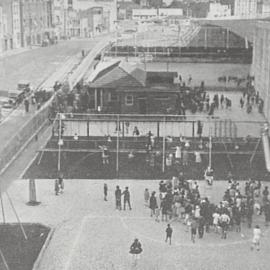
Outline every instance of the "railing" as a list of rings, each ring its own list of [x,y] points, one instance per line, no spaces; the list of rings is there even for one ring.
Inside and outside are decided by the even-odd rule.
[[[150,131],[157,137],[169,136],[178,137],[181,135],[187,137],[194,137],[198,136],[198,121],[200,121],[203,127],[202,136],[206,137],[210,136],[218,138],[228,138],[230,139],[251,137],[260,138],[261,134],[260,135],[261,126],[265,123],[262,121],[233,121],[229,119],[223,119],[212,117],[205,115],[188,115],[184,116],[178,115],[161,115],[113,114],[63,114],[64,116],[61,121],[63,122],[64,130],[64,136],[74,136],[74,134],[85,137],[98,136],[114,136],[119,130],[122,137],[131,137],[135,128],[139,129],[140,135],[145,135]],[[56,122],[55,130],[57,130],[58,123]]]
[[[0,154],[0,171],[4,169],[5,167],[12,159],[21,149],[24,144],[28,141],[31,136],[36,133],[48,118],[49,110],[49,102],[47,102],[45,106],[34,114],[16,133],[12,136],[12,133],[11,135],[11,139],[6,143],[4,148],[3,149]]]

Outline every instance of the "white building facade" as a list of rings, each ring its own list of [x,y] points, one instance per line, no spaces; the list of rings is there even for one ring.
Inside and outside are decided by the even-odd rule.
[[[253,59],[253,64],[252,68],[255,79],[255,86],[256,92],[257,90],[264,101],[264,113],[269,122],[270,118],[270,45],[269,47],[270,41],[270,21],[259,21],[256,28],[254,40]]]
[[[158,14],[159,18],[160,18],[171,16],[183,16],[183,9],[177,8],[159,8],[158,10]]]
[[[234,10],[234,14],[235,16],[244,17],[255,17],[257,14],[257,9],[258,1],[256,0],[235,0]]]
[[[133,9],[132,12],[132,19],[135,20],[147,20],[155,18],[159,17],[158,16],[158,10],[156,9],[151,9],[146,8],[142,9]]]
[[[220,3],[210,3],[209,7],[209,11],[207,16],[208,18],[225,17],[231,16],[232,10],[230,5],[223,5]]]

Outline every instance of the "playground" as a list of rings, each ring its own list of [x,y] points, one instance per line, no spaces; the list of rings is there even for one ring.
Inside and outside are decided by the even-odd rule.
[[[221,239],[220,234],[214,233],[212,229],[201,239],[196,238],[195,243],[191,243],[190,234],[183,223],[172,219],[170,223],[173,229],[172,246],[165,242],[165,230],[168,222],[156,222],[150,215],[150,209],[144,206],[143,192],[146,187],[151,191],[158,190],[158,181],[106,180],[108,185],[108,202],[103,201],[103,181],[97,180],[88,181],[75,179],[65,181],[65,192],[60,196],[55,196],[53,191],[54,181],[44,179],[36,182],[38,200],[42,202],[39,207],[33,208],[26,205],[28,184],[25,180],[15,181],[8,191],[14,199],[16,208],[25,222],[34,222],[38,221],[55,229],[54,235],[41,261],[40,270],[73,270],[87,269],[91,264],[91,269],[140,269],[146,270],[183,269],[204,270],[208,269],[231,270],[241,268],[251,270],[255,269],[263,270],[268,263],[268,256],[270,248],[268,228],[264,226],[264,216],[254,216],[253,223],[261,226],[263,234],[261,241],[261,248],[260,252],[250,250],[252,231],[243,222],[241,234],[229,230],[227,240]],[[117,184],[122,188],[128,186],[131,192],[132,211],[115,211],[114,189]],[[223,195],[227,185],[227,181],[216,181],[211,188],[203,181],[199,181],[199,188],[202,196],[208,196],[211,201],[218,203]],[[143,252],[137,266],[133,268],[129,247],[136,236],[142,244]],[[8,219],[12,220],[12,214],[7,207],[6,214]],[[240,183],[242,190],[245,183]],[[268,183],[262,182],[263,187]]]

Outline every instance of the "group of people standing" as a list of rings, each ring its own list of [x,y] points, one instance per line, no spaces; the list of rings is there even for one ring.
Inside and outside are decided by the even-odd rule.
[[[250,113],[254,110],[253,109],[257,107],[259,113],[263,113],[264,101],[259,95],[259,92],[253,92],[251,93],[247,92],[243,92],[242,98],[241,96],[240,99],[240,105],[241,109],[242,109],[246,108],[246,112],[249,113]]]
[[[220,203],[216,205],[210,202],[207,197],[203,198],[200,195],[198,181],[186,180],[182,173],[177,177],[173,177],[173,179],[168,181],[161,181],[159,185],[159,197],[154,190],[150,193],[149,189],[145,189],[144,196],[145,203],[150,209],[150,216],[155,217],[155,221],[160,221],[170,222],[174,221],[183,222],[186,226],[186,231],[190,231],[192,243],[195,243],[196,235],[200,238],[204,237],[205,232],[209,233],[211,229],[216,233],[220,235],[221,239],[226,239],[228,232],[234,230],[241,234],[241,224],[245,222],[248,228],[252,228],[252,223],[253,215],[255,211],[259,216],[263,211],[265,215],[265,225],[268,226],[270,221],[270,203],[268,198],[269,192],[266,186],[261,194],[261,185],[260,181],[249,180],[246,184],[244,194],[241,193],[240,186],[238,182],[232,179],[229,180],[227,189]],[[259,250],[260,239],[258,230],[261,230],[257,224],[253,230],[253,245]]]

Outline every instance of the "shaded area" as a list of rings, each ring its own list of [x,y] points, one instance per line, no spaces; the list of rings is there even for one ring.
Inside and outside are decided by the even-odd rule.
[[[50,230],[49,228],[39,224],[23,224],[28,240],[25,240],[18,224],[0,224],[0,247],[10,269],[11,270],[28,270],[32,269],[35,262],[45,241],[46,240]],[[5,269],[4,263],[0,259],[0,269]]]
[[[190,153],[189,165],[185,167],[176,163],[171,166],[167,166],[164,174],[162,171],[162,153],[158,151],[155,156],[144,153],[134,153],[134,159],[128,158],[128,153],[119,153],[119,174],[116,173],[116,153],[110,153],[110,165],[102,165],[101,152],[63,152],[61,155],[61,169],[64,173],[65,178],[72,179],[112,179],[116,178],[125,179],[166,179],[170,178],[174,175],[178,175],[179,171],[184,171],[187,179],[204,179],[204,171],[208,165],[208,154],[202,154],[202,164],[196,164],[194,155]],[[236,179],[246,179],[251,178],[263,180],[269,180],[269,175],[265,168],[265,163],[263,155],[256,154],[251,167],[249,161],[251,156],[248,154],[235,154],[230,156],[233,167],[232,169],[227,155],[224,153],[222,154],[216,154],[212,155],[212,165],[214,169],[216,180],[227,179],[229,172],[232,172]],[[44,152],[42,159],[38,166],[39,157],[35,160],[26,172],[23,178],[32,178],[36,179],[57,178],[57,166],[58,154],[56,150],[55,152]]]

